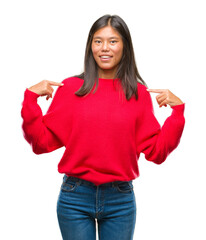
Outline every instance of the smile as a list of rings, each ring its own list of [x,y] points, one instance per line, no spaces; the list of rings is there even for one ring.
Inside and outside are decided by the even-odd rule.
[[[104,61],[108,60],[112,58],[112,56],[103,55],[99,57],[101,58],[100,59]]]

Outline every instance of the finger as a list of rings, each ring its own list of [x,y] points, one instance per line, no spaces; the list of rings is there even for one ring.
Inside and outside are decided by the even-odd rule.
[[[52,94],[54,91],[54,89],[49,85],[47,90],[49,94]],[[52,86],[53,86],[53,85],[52,84]]]
[[[162,93],[166,91],[163,89],[147,89],[148,92],[157,93]]]
[[[165,104],[161,105],[163,104],[159,105],[160,109],[162,106],[167,107],[167,104]]]
[[[165,100],[159,104],[160,109],[163,105],[164,106],[166,107],[168,103],[167,100]]]
[[[51,94],[47,94],[46,100],[49,100],[49,98],[52,98],[52,92]]]
[[[164,94],[159,94],[161,95],[157,95],[156,98],[157,102],[160,103],[167,99],[167,96]]]
[[[48,81],[49,84],[53,86],[63,86],[65,84],[62,83],[50,81]]]
[[[158,102],[160,108],[161,107],[164,105],[165,107],[168,103],[168,99],[167,95],[163,93],[164,94],[160,94],[156,96],[157,104]]]

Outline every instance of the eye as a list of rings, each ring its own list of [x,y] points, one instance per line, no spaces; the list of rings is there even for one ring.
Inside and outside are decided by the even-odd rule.
[[[95,40],[96,45],[97,44],[100,44],[102,42],[99,40]]]
[[[114,44],[118,42],[115,40],[110,41],[111,44]]]

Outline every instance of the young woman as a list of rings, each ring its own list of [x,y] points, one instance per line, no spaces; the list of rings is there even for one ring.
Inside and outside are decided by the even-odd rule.
[[[145,154],[146,159],[157,164],[164,162],[169,153],[176,148],[180,140],[184,126],[184,104],[180,99],[168,90],[147,89],[144,82],[139,73],[136,66],[132,42],[128,27],[122,19],[118,16],[105,15],[97,20],[91,28],[86,45],[84,72],[80,75],[68,78],[61,83],[45,80],[29,88],[25,92],[22,110],[24,136],[31,145],[35,154],[47,153],[64,146],[66,151],[58,165],[58,171],[64,175],[57,205],[57,212],[60,229],[64,240],[92,240],[96,239],[95,218],[98,223],[98,231],[100,240],[128,240],[133,239],[136,217],[136,204],[132,181],[139,176],[138,161],[141,152]],[[174,109],[161,128],[154,115],[152,103],[149,92],[158,92],[157,101],[160,107],[169,105]],[[48,100],[52,95],[54,86],[59,86],[46,115],[43,116],[37,101],[38,96],[45,96]]]

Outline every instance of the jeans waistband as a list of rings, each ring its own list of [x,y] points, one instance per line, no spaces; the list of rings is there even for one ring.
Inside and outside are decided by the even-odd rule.
[[[96,187],[96,185],[93,183],[89,181],[81,179],[76,177],[70,176],[68,176],[65,174],[64,178],[68,178],[66,179],[70,180],[74,182],[77,182],[79,186],[80,184],[83,185]],[[127,182],[132,182],[132,180],[130,181],[118,181],[110,182],[99,185],[97,186],[101,187],[101,186],[104,187],[113,187],[117,186],[122,183]]]

